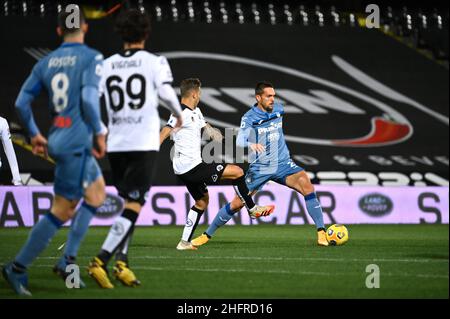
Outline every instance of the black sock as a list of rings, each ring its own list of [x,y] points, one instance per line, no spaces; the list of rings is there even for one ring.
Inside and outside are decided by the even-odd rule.
[[[232,181],[233,186],[235,190],[238,195],[244,202],[246,206],[249,210],[253,208],[255,204],[252,198],[249,194],[249,191],[247,186],[245,182],[245,176],[242,176]]]

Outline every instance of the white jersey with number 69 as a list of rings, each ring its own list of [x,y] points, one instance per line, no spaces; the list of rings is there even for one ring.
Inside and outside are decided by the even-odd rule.
[[[104,60],[102,81],[100,90],[105,99],[109,122],[108,126],[109,132],[107,143],[107,152],[145,151],[159,151],[159,144],[160,119],[157,107],[159,103],[158,94],[159,89],[167,84],[171,86],[173,79],[171,70],[166,58],[152,54],[144,50],[127,50],[123,53],[114,55]]]

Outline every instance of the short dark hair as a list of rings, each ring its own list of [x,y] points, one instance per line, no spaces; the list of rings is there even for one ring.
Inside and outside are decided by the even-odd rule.
[[[69,34],[75,33],[79,31],[81,28],[82,24],[86,23],[86,19],[84,15],[83,11],[77,4],[76,7],[78,7],[79,13],[79,27],[72,27],[68,25],[67,26],[67,21],[68,17],[70,21],[69,16],[73,15],[73,12],[69,11],[70,12],[66,12],[66,6],[64,6],[60,13],[58,15],[57,19],[57,23],[58,27],[62,29],[63,36]]]
[[[271,88],[275,87],[269,82],[263,81],[256,83],[255,91],[255,95],[259,95],[263,94],[265,88]]]
[[[121,36],[123,41],[127,43],[135,43],[140,42],[146,40],[150,33],[151,29],[151,23],[149,15],[146,13],[136,9],[130,9],[120,13],[117,18],[115,26],[115,31]]]
[[[201,86],[201,81],[197,78],[188,78],[183,80],[182,80],[180,84],[180,89],[181,97],[187,97],[190,91],[196,89],[194,90],[198,90]]]

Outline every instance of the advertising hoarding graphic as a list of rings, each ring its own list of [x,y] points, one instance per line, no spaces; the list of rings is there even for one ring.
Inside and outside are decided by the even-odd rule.
[[[326,224],[449,224],[449,187],[379,187],[317,186],[316,191],[324,212],[324,220]],[[53,187],[45,186],[41,187],[0,187],[0,227],[33,226],[39,218],[49,210],[53,196]],[[289,225],[314,224],[306,210],[303,197],[298,193],[278,184],[270,183],[254,196],[255,201],[260,204],[273,203],[276,207],[275,213],[269,217],[251,220],[244,209],[230,220],[229,225],[255,225],[262,224]],[[187,212],[194,202],[185,187],[174,186],[172,187],[153,187],[150,192],[148,201],[143,208],[136,225],[145,226],[172,225],[185,225]],[[114,187],[107,187],[108,198],[90,225],[110,226],[123,209],[123,204]],[[209,186],[210,202],[208,209],[200,221],[200,224],[209,224],[223,205],[232,200],[235,195],[232,186]]]

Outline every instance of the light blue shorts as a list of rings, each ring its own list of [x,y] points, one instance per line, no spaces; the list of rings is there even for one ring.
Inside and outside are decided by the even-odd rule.
[[[54,155],[53,156],[56,162],[54,189],[55,194],[59,195],[69,200],[78,200],[84,196],[84,190],[102,175],[101,170],[95,158],[87,151],[74,154]]]
[[[286,178],[291,175],[298,173],[304,169],[296,164],[291,158],[281,163],[276,167],[272,167],[253,165],[250,166],[246,174],[246,183],[248,188],[250,192],[259,190],[270,180],[286,186]]]

